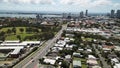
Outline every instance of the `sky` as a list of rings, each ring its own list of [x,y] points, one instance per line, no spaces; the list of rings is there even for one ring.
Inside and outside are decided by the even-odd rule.
[[[51,12],[49,11],[54,12],[78,12],[85,11],[86,9],[90,12],[93,13],[91,12],[96,13],[103,13],[110,12],[111,9],[118,10],[116,9],[120,9],[120,0],[0,0],[0,10],[4,10],[17,11],[40,11],[38,12],[42,11]]]

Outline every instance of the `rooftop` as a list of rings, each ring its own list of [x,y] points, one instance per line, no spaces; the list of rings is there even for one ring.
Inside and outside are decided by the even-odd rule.
[[[23,49],[25,47],[23,46],[0,46],[0,49]]]
[[[73,66],[81,66],[81,61],[73,60]]]
[[[15,50],[9,54],[18,54],[19,53],[21,49],[19,48],[15,48],[17,49],[13,49]]]
[[[45,64],[46,63],[49,63],[53,65],[55,64],[56,60],[50,59],[44,59]]]

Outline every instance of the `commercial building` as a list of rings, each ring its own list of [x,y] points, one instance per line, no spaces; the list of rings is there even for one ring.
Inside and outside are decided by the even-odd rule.
[[[88,16],[88,10],[86,10],[85,16]]]
[[[42,21],[42,15],[37,14],[36,18],[37,22],[37,23],[41,23]]]
[[[113,18],[115,17],[115,10],[111,10],[111,12],[110,17]]]
[[[3,41],[0,45],[0,53],[6,54],[5,55],[0,57],[0,58],[7,57],[18,58],[21,54],[21,49],[22,51],[25,47],[29,46],[30,47],[38,45],[42,44],[41,43],[40,41],[26,41],[20,42],[19,40],[15,40],[11,41],[7,40],[8,41]],[[4,51],[5,51],[5,52],[4,53]]]
[[[0,46],[0,50],[5,50],[3,51],[9,52],[3,56],[9,57],[7,56],[14,58],[15,58],[19,57],[20,53],[20,51],[25,47],[23,46]]]
[[[80,13],[80,18],[83,18],[84,16],[84,12],[82,10]]]
[[[120,10],[117,10],[116,17],[117,18],[119,18],[120,20]]]
[[[41,42],[39,41],[26,41],[20,42],[17,40],[15,41],[4,41],[4,42],[0,44],[0,46],[31,46],[36,45],[40,45]]]

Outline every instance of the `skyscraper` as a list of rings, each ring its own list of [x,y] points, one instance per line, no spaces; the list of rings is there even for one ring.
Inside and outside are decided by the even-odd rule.
[[[80,13],[80,18],[83,18],[84,16],[84,14],[82,10]]]
[[[117,10],[116,17],[117,18],[119,18],[120,20],[120,10]]]
[[[88,16],[88,10],[86,10],[85,16]]]
[[[41,23],[42,21],[42,15],[40,14],[41,15],[37,14],[36,19],[37,19],[37,23]]]
[[[39,19],[40,17],[38,13],[36,16],[36,20],[38,24],[39,23]]]
[[[63,20],[65,18],[67,18],[67,14],[65,13],[61,14],[64,16],[62,16]]]
[[[110,17],[113,18],[115,17],[115,10],[111,10],[111,12]]]
[[[70,19],[71,19],[71,13],[69,13],[67,18]]]

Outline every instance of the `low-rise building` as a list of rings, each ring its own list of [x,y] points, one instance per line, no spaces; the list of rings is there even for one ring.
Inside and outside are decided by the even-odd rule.
[[[88,59],[91,59],[96,60],[97,58],[96,57],[92,55],[88,55]]]
[[[56,61],[57,60],[45,58],[43,62],[48,64],[55,65]]]
[[[4,42],[0,44],[2,46],[27,46],[27,45],[31,46],[36,45],[40,45],[42,43],[39,41],[25,41],[21,42],[18,40],[14,41],[4,41]]]
[[[97,65],[96,66],[92,66],[92,68],[103,68]]]
[[[53,46],[58,47],[63,47],[61,48],[65,47],[66,43],[65,41],[61,40],[60,40]]]
[[[88,53],[92,53],[92,49],[86,49],[87,54]]]
[[[120,46],[115,46],[114,50],[116,51],[120,51]]]
[[[71,55],[67,55],[65,56],[65,60],[67,60],[69,62],[73,61],[72,60],[72,59]]]
[[[73,60],[73,68],[81,68],[82,67],[81,62],[82,61]]]
[[[84,56],[79,53],[75,52],[73,54],[74,57],[82,57]]]
[[[112,67],[115,68],[120,68],[120,63],[116,64]]]
[[[119,63],[119,60],[116,58],[112,58],[111,61],[112,66],[113,65]]]
[[[102,47],[103,51],[110,51],[116,47],[113,45],[103,45]]]
[[[8,56],[14,58],[15,58],[19,57],[20,53],[20,49],[21,50],[25,47],[23,46],[0,46],[0,50],[9,50]]]
[[[87,62],[88,66],[93,66],[98,65],[97,58],[92,55],[88,55]]]

